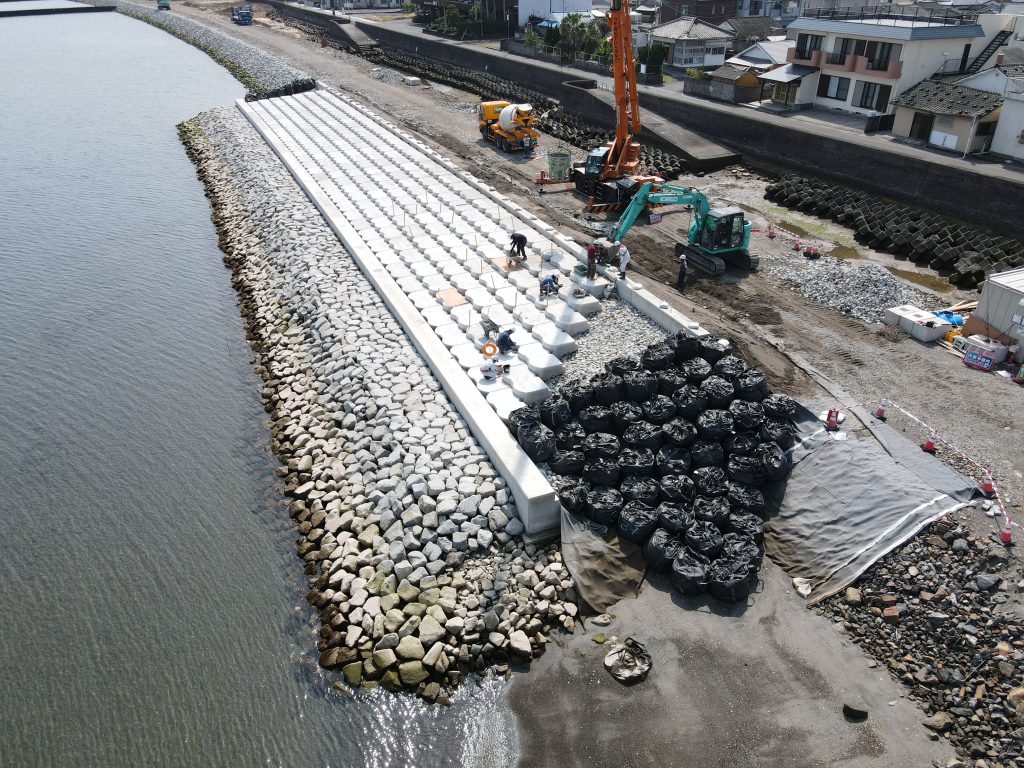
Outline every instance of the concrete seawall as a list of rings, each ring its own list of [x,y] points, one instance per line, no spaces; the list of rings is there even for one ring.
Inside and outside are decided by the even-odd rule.
[[[117,10],[116,6],[84,5],[77,7],[30,8],[26,8],[11,10],[6,10],[0,4],[0,18],[7,17],[36,16],[55,15],[89,13],[108,12]]]

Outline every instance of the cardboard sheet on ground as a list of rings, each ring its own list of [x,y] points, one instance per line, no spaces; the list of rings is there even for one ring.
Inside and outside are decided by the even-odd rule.
[[[619,538],[613,527],[610,531],[610,537],[606,539],[597,531],[604,529],[574,515],[563,508],[561,520],[561,551],[566,565],[575,582],[578,596],[594,613],[603,613],[613,604],[626,597],[635,597],[643,580],[646,567],[640,546]]]
[[[857,409],[860,420],[848,417],[839,440],[825,431],[823,423],[804,408],[798,415],[797,443],[792,452],[794,466],[788,479],[765,495],[778,510],[764,529],[766,554],[792,577],[806,577],[813,588],[807,600],[812,604],[848,586],[874,562],[912,537],[926,525],[970,501],[979,492],[975,484],[928,454],[896,430]]]

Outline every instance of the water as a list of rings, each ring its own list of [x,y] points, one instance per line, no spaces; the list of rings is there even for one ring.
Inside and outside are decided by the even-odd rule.
[[[0,766],[293,766],[508,765],[514,729],[496,682],[463,689],[451,708],[429,708],[409,698],[377,693],[357,699],[334,691],[315,663],[312,617],[302,599],[304,580],[274,476],[266,426],[235,300],[200,184],[177,138],[174,123],[242,95],[242,87],[202,53],[143,23],[112,14],[0,19],[3,106],[0,113],[0,512]]]

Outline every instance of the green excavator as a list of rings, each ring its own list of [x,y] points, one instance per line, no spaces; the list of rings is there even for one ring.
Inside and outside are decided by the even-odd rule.
[[[738,267],[756,271],[760,259],[749,252],[751,224],[739,207],[712,208],[705,195],[697,189],[645,182],[638,188],[613,229],[609,238],[612,242],[621,240],[642,213],[651,211],[649,206],[681,204],[692,206],[693,218],[687,232],[687,240],[676,244],[676,254],[685,253],[689,264],[711,275],[720,275],[726,272],[726,260]]]

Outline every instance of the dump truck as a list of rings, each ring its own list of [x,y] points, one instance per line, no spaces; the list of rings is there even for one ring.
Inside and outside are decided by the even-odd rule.
[[[501,151],[510,152],[521,151],[530,152],[537,146],[539,136],[536,130],[531,127],[535,118],[531,104],[513,104],[507,101],[490,101],[481,103],[478,108],[479,128],[482,136],[485,140],[494,142]]]
[[[231,18],[234,23],[241,25],[251,25],[253,22],[252,6],[238,6],[236,7],[232,7],[231,14]]]

